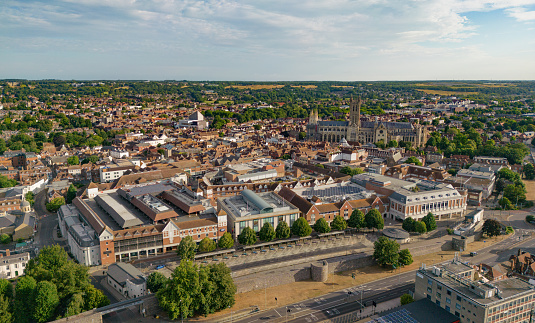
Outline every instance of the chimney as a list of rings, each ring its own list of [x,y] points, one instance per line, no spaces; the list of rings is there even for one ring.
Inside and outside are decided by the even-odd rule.
[[[10,256],[10,250],[8,249],[6,249],[6,256]]]
[[[518,253],[517,256],[520,256],[522,252],[521,249],[518,249]]]

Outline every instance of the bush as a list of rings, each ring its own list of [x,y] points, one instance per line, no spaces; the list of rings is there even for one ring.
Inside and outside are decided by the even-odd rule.
[[[401,305],[405,305],[414,302],[414,298],[411,295],[407,294],[403,294],[401,297],[400,302],[401,300]]]
[[[276,229],[276,238],[279,239],[286,239],[290,237],[290,228],[286,222],[282,221],[283,222],[279,222]]]
[[[269,242],[273,240],[275,238],[276,234],[274,229],[272,225],[268,222],[265,222],[259,233],[260,240],[267,242]]]
[[[219,248],[224,249],[228,249],[233,247],[234,243],[234,241],[231,234],[227,232],[223,234],[218,243]]]
[[[527,215],[526,217],[526,221],[530,223],[534,221],[535,219],[535,217],[532,215]]]
[[[299,217],[293,224],[291,230],[294,235],[301,237],[309,236],[311,234],[312,230],[312,229],[304,217]]]
[[[245,227],[242,231],[238,237],[238,240],[240,244],[245,245],[251,245],[256,243],[257,242],[257,238],[256,234],[254,230],[248,227]]]
[[[453,235],[454,231],[453,229],[449,228],[445,229],[447,230],[448,235]]]
[[[415,232],[422,234],[426,233],[427,232],[427,228],[425,222],[421,221],[416,221],[415,224]]]
[[[505,234],[510,234],[514,233],[514,229],[510,226],[507,226],[505,232],[507,233]]]
[[[409,217],[405,218],[402,224],[402,228],[408,232],[414,232],[415,230],[415,220],[413,219],[414,218]]]
[[[335,217],[331,224],[331,229],[341,231],[346,229],[347,227],[347,223],[343,217],[338,215],[338,216]]]

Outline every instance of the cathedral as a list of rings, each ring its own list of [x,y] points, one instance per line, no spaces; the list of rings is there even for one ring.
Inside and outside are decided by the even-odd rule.
[[[382,139],[386,145],[391,140],[411,142],[413,147],[417,147],[425,145],[427,138],[427,131],[424,125],[402,122],[360,121],[360,109],[362,101],[359,97],[356,101],[351,98],[350,109],[350,116],[349,121],[320,121],[318,115],[318,111],[312,111],[309,118],[309,122],[306,127],[308,140],[313,141],[341,142],[343,138],[349,142],[357,142],[361,144],[372,143],[377,143]]]

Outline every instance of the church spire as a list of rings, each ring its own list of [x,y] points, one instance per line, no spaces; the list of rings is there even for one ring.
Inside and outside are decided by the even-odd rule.
[[[350,107],[350,123],[359,127],[361,126],[360,119],[360,113],[361,101],[360,96],[359,96],[356,101],[351,96]]]

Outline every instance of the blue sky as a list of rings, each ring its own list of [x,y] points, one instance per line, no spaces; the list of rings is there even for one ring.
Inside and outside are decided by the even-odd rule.
[[[454,79],[535,79],[535,0],[464,1],[460,0],[179,0],[2,0],[0,7],[0,78],[54,79],[247,80],[417,80]]]

